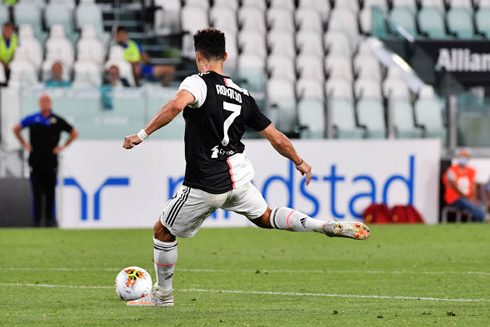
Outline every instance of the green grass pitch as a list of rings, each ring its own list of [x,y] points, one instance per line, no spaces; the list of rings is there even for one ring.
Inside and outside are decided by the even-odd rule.
[[[263,230],[255,228],[231,229],[203,229],[192,239],[179,239],[179,257],[174,282],[176,307],[128,307],[116,296],[113,285],[117,272],[126,266],[135,265],[148,269],[154,279],[152,237],[152,230],[66,230],[44,229],[0,229],[1,268],[0,293],[0,326],[295,326],[490,326],[490,224],[419,226],[371,226],[371,238],[366,241],[331,238],[318,234]]]

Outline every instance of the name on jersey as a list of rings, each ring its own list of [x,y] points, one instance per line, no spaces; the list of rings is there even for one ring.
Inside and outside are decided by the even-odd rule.
[[[242,97],[240,93],[231,88],[227,88],[226,86],[222,85],[216,85],[216,89],[218,94],[221,95],[226,96],[241,103],[242,103]]]

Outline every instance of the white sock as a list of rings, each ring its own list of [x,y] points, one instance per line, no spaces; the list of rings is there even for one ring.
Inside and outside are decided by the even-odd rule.
[[[153,238],[154,244],[154,260],[156,275],[157,280],[155,290],[158,295],[164,296],[170,294],[172,291],[172,283],[174,270],[178,255],[177,245],[177,241],[171,242],[163,242],[157,239]]]
[[[273,228],[284,230],[288,230],[298,232],[310,232],[319,231],[324,223],[324,221],[312,218],[307,215],[289,208],[283,207],[277,207],[272,210],[270,218],[271,224]]]

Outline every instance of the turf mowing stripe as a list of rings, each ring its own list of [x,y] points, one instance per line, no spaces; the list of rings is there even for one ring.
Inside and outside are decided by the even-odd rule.
[[[413,274],[436,275],[479,275],[490,276],[490,272],[453,271],[394,271],[372,270],[281,270],[255,269],[257,270],[249,269],[242,270],[224,269],[195,269],[177,268],[176,271],[187,272],[197,272],[220,273],[234,272],[235,273],[295,273],[304,273],[308,274],[313,273],[331,274],[340,273],[348,273],[383,274]],[[92,271],[94,268],[70,268],[62,267],[44,268],[22,267],[0,267],[3,270],[15,270],[36,271],[40,271],[44,270],[49,271]],[[120,271],[122,268],[96,268],[100,271]]]
[[[258,291],[228,290],[198,289],[176,289],[175,292],[200,292],[213,293],[236,294],[263,295],[294,296],[330,297],[339,298],[355,298],[401,300],[439,301],[450,302],[490,302],[490,299],[470,299],[423,297],[401,296],[362,295],[348,294],[309,293],[291,292]],[[58,288],[89,289],[113,289],[113,286],[106,286],[66,285],[41,284],[23,283],[0,283],[0,286],[10,286],[33,287]]]

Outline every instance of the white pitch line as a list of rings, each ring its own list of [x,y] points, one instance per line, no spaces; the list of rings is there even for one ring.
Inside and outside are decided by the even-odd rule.
[[[337,273],[348,274],[358,273],[371,274],[397,274],[395,275],[410,274],[437,275],[477,275],[490,276],[490,272],[457,271],[397,271],[369,270],[300,270],[254,269],[237,270],[229,269],[195,269],[177,268],[176,271],[187,272],[196,272],[219,273],[258,273],[256,272],[265,273],[291,273],[295,274],[302,273],[310,274],[314,273],[323,274],[333,274]],[[97,271],[120,271],[122,268],[77,268],[55,267],[39,268],[41,267],[0,267],[0,270],[37,271]]]
[[[454,298],[419,297],[407,296],[394,296],[372,295],[340,294],[318,293],[292,292],[260,291],[228,290],[198,289],[176,289],[175,292],[198,292],[213,293],[236,294],[261,295],[288,296],[301,296],[343,298],[383,299],[394,300],[406,300],[429,301],[454,302],[490,302],[490,299],[476,299]],[[114,289],[110,286],[103,286],[97,285],[93,286],[81,285],[62,285],[26,283],[0,283],[0,286],[36,287],[51,288],[91,289]]]

